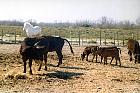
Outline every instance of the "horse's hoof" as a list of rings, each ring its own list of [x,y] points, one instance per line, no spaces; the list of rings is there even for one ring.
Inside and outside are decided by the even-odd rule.
[[[58,67],[59,67],[59,65],[55,66]]]
[[[47,68],[45,68],[45,71],[47,71]]]
[[[30,75],[33,75],[32,71],[31,73],[30,71]]]

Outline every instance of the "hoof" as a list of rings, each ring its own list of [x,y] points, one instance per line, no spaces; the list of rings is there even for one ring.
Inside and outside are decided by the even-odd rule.
[[[26,73],[26,71],[23,71],[23,73]]]
[[[47,71],[47,68],[45,68],[45,71]]]
[[[59,65],[55,66],[58,67],[59,67]]]
[[[30,71],[30,75],[33,75],[32,71],[31,73]]]

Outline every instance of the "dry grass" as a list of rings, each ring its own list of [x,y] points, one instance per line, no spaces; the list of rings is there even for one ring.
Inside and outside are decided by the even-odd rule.
[[[23,64],[20,55],[18,54],[19,49],[19,45],[1,45],[0,48],[0,92],[28,92],[33,93],[37,92],[42,93],[46,92],[49,93],[80,93],[140,93],[140,64],[134,64],[134,62],[129,62],[129,60],[126,47],[121,48],[122,52],[121,57],[122,66],[121,67],[113,65],[116,61],[113,61],[112,65],[104,65],[99,63],[91,62],[81,61],[80,56],[84,47],[73,47],[75,54],[74,56],[71,54],[68,46],[64,46],[63,52],[64,56],[63,63],[60,67],[56,67],[57,63],[57,58],[55,53],[49,53],[48,62],[48,71],[45,71],[43,65],[41,71],[37,71],[37,70],[39,66],[34,62],[33,63],[33,75],[29,75],[29,68],[27,64],[28,69],[26,74],[22,73],[23,71]],[[91,57],[90,55],[90,59],[91,61]]]

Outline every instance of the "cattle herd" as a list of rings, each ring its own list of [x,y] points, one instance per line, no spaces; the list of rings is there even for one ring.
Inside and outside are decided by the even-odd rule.
[[[62,53],[62,49],[64,45],[65,41],[69,44],[71,52],[74,56],[74,53],[71,45],[68,40],[60,37],[48,36],[40,36],[36,37],[32,37],[34,38],[26,37],[21,44],[20,51],[21,56],[22,54],[22,59],[24,63],[24,73],[26,73],[26,61],[29,60],[30,74],[34,74],[32,72],[32,61],[34,60],[38,60],[40,61],[40,65],[38,70],[40,71],[43,61],[45,62],[45,70],[47,70],[47,56],[48,52],[56,51],[57,55],[58,55],[58,59],[59,61],[57,67],[62,64],[63,55]],[[96,63],[99,55],[101,59],[100,62],[101,64],[103,59],[104,59],[104,64],[107,64],[107,58],[110,57],[112,58],[110,62],[110,65],[115,57],[116,63],[115,65],[117,65],[119,61],[119,66],[121,66],[120,56],[121,52],[121,49],[116,46],[103,47],[99,46],[88,46],[86,47],[85,47],[81,55],[81,58],[83,61],[86,56],[86,61],[88,61],[88,57],[90,53],[91,54],[93,55],[92,62],[95,56],[96,58]],[[132,61],[132,54],[133,54],[135,59],[135,63],[140,63],[140,49],[138,41],[131,39],[129,39],[127,44],[128,48],[128,53],[130,56],[130,61]]]
[[[116,61],[116,66],[117,64],[117,59],[119,62],[121,67],[121,64],[119,55],[121,52],[120,48],[118,48],[115,46],[110,47],[106,47],[92,46],[88,46],[90,47],[86,47],[81,55],[82,61],[85,57],[86,55],[86,61],[88,61],[88,58],[89,54],[92,54],[93,56],[92,62],[94,58],[96,55],[96,63],[97,61],[97,57],[98,55],[101,56],[101,64],[103,59],[104,57],[104,64],[107,64],[107,57],[112,57],[110,64],[111,64],[111,63],[115,57]]]

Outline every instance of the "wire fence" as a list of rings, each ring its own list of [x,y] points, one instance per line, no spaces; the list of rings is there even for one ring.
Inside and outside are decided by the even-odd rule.
[[[86,45],[110,45],[125,46],[128,40],[129,39],[131,38],[136,40],[140,40],[140,36],[139,29],[128,30],[114,29],[104,29],[86,28],[54,28],[43,28],[42,31],[42,35],[47,35],[60,36],[69,40],[69,42],[73,45],[83,46]],[[21,30],[23,29],[18,30],[12,29],[10,31],[4,30],[6,29],[1,29],[0,34],[0,43],[3,44],[17,44],[21,42],[26,37],[26,33]]]

